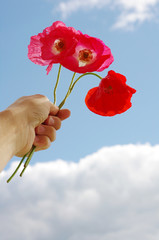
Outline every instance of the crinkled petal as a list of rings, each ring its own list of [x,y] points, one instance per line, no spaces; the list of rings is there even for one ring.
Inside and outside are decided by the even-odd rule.
[[[122,75],[114,72],[115,71],[109,71],[107,77],[103,78],[100,83],[99,86],[89,90],[86,96],[85,101],[86,105],[90,111],[102,116],[113,116],[117,114],[120,114],[126,111],[132,106],[131,99],[132,95],[137,91],[126,84],[126,80],[125,76]]]
[[[49,73],[53,63],[59,63],[68,69],[74,72],[81,73],[91,72],[98,71],[103,71],[106,67],[107,69],[114,59],[112,54],[110,48],[104,44],[104,42],[97,38],[88,35],[76,30],[72,27],[67,27],[64,23],[60,21],[55,21],[51,26],[44,29],[43,32],[36,35],[32,37],[30,43],[28,47],[28,58],[33,62],[42,66],[49,65],[47,69],[47,74]]]
[[[36,64],[43,65],[41,66],[49,65],[47,69],[47,75],[50,71],[53,63],[61,63],[62,60],[67,56],[74,54],[76,45],[78,40],[77,37],[80,34],[74,28],[70,27],[66,27],[66,26],[63,22],[59,21],[55,22],[51,25],[51,26],[44,29],[43,32],[31,37],[30,43],[28,47],[28,58],[33,62]],[[58,40],[59,42],[60,40],[61,45],[57,45]]]
[[[52,68],[53,64],[54,63],[50,63],[46,69],[47,73],[47,75],[48,75]]]
[[[41,56],[41,49],[42,45],[41,40],[41,34],[36,35],[38,36],[32,36],[31,39],[30,43],[28,47],[28,58],[33,62],[36,64],[38,64],[44,66],[49,64],[50,62],[50,60],[44,60]]]
[[[80,73],[92,72],[97,71],[101,71],[108,67],[112,63],[114,59],[111,53],[111,52],[110,48],[105,45],[101,40],[97,38],[91,37],[78,31],[79,32],[79,36],[78,43],[76,46],[75,52],[74,54],[67,57],[62,60],[61,64],[68,69],[75,72]],[[88,58],[80,60],[80,55],[81,51],[83,51],[85,50],[92,53],[92,56],[88,56]]]

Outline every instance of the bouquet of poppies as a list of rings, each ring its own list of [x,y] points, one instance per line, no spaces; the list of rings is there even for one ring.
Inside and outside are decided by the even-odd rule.
[[[31,37],[30,43],[28,47],[28,58],[37,65],[47,66],[46,70],[48,75],[54,64],[59,64],[59,69],[54,89],[54,104],[56,104],[56,92],[59,81],[60,74],[62,66],[73,72],[73,75],[67,92],[63,100],[59,105],[59,109],[61,109],[74,88],[75,84],[83,77],[89,75],[93,75],[99,78],[100,80],[99,86],[93,88],[89,90],[85,98],[85,103],[89,110],[101,116],[112,116],[123,113],[131,107],[131,97],[137,91],[126,84],[126,77],[121,74],[111,70],[108,72],[107,76],[103,78],[94,72],[100,72],[109,67],[114,60],[113,56],[109,47],[105,45],[105,43],[99,39],[88,35],[76,30],[72,27],[67,27],[62,21],[56,21],[51,26],[44,29],[43,32]],[[35,146],[32,146],[32,149],[22,159],[14,173],[8,180],[8,183],[18,170],[25,158],[26,158],[23,170],[20,175],[21,177],[30,161],[35,150]],[[76,73],[81,74],[76,80]]]

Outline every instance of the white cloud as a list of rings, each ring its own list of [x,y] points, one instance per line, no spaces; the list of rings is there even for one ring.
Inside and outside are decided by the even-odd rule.
[[[116,28],[133,29],[136,23],[141,23],[145,21],[150,20],[156,17],[158,11],[156,11],[159,0],[86,0],[88,1],[82,0],[66,0],[68,1],[63,1],[59,3],[57,8],[55,9],[61,13],[63,18],[64,18],[68,17],[71,13],[75,12],[81,9],[82,10],[88,11],[91,9],[96,8],[101,9],[105,8],[106,11],[109,7],[110,12],[111,11],[116,8],[119,12],[119,16],[118,16],[116,21],[113,26],[113,28]]]
[[[89,10],[93,8],[97,8],[101,9],[104,5],[105,6],[111,2],[110,0],[86,0],[88,1],[82,0],[70,0],[66,1],[60,2],[57,8],[58,11],[61,12],[63,18],[64,18],[68,17],[71,13],[79,10],[80,9],[85,10]]]
[[[16,177],[9,185],[5,182],[15,167],[17,163],[13,163],[10,169],[2,172],[0,176],[0,227],[1,239],[6,240],[29,240],[41,240],[45,239],[50,240],[54,239],[59,240],[126,240],[159,240],[159,231],[158,227],[159,217],[159,145],[153,146],[146,144],[144,145],[125,145],[121,146],[105,147],[97,152],[82,159],[77,163],[60,160],[46,163],[39,163],[29,167],[22,178]]]
[[[151,19],[155,18],[156,14],[155,10],[156,10],[157,5],[159,2],[159,0],[128,0],[130,1],[124,0],[114,0],[115,6],[119,7],[121,9],[121,13],[118,18],[115,24],[114,23],[114,28],[121,28],[132,29],[134,28],[134,24],[139,23],[141,23],[147,20],[151,20]]]

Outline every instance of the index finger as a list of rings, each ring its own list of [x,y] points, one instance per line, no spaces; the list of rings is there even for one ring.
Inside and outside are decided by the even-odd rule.
[[[59,110],[58,106],[57,106],[54,104],[50,102],[50,110],[49,115],[56,116],[58,114]]]
[[[59,110],[56,116],[60,118],[62,120],[64,120],[68,118],[71,114],[70,110],[68,109],[63,109]]]

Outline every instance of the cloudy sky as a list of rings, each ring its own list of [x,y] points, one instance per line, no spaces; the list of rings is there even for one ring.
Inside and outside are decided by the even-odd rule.
[[[81,80],[68,100],[66,107],[72,111],[71,118],[63,122],[62,128],[58,131],[56,140],[49,149],[35,154],[30,165],[23,178],[16,176],[10,184],[5,183],[7,179],[16,167],[19,160],[15,156],[0,175],[0,231],[2,240],[17,240],[22,239],[27,240],[44,239],[53,240],[135,240],[159,240],[159,234],[159,143],[158,139],[159,107],[159,96],[158,92],[159,86],[158,60],[159,50],[159,0],[60,0],[30,0],[26,1],[16,0],[1,1],[0,30],[1,35],[0,42],[0,111],[4,109],[19,97],[38,93],[43,94],[53,100],[53,89],[57,73],[58,66],[54,66],[51,72],[47,77],[45,68],[34,64],[27,59],[27,48],[31,36],[37,34],[57,20],[64,21],[67,26],[71,26],[83,32],[101,39],[111,48],[115,61],[110,67],[100,74],[104,78],[111,69],[126,76],[128,85],[136,89],[137,93],[132,97],[132,108],[123,114],[111,118],[98,116],[90,112],[85,106],[84,99],[89,89],[98,85],[100,80],[92,77],[86,77]],[[70,72],[63,68],[61,78],[61,84],[58,89],[58,103],[63,98],[72,76]]]
[[[0,225],[1,239],[6,240],[10,239],[15,240],[19,239],[30,240],[40,239],[73,240],[100,240],[138,240],[142,239],[147,240],[157,240],[159,237],[159,176],[158,172],[159,166],[159,144],[153,147],[148,144],[142,145],[118,145],[110,147],[105,147],[96,152],[81,159],[78,163],[59,160],[46,163],[38,163],[30,167],[23,178],[6,185],[5,181],[8,175],[12,172],[17,163],[13,163],[9,170],[3,172],[0,176],[0,189],[1,193],[0,204],[1,208],[0,215]]]

